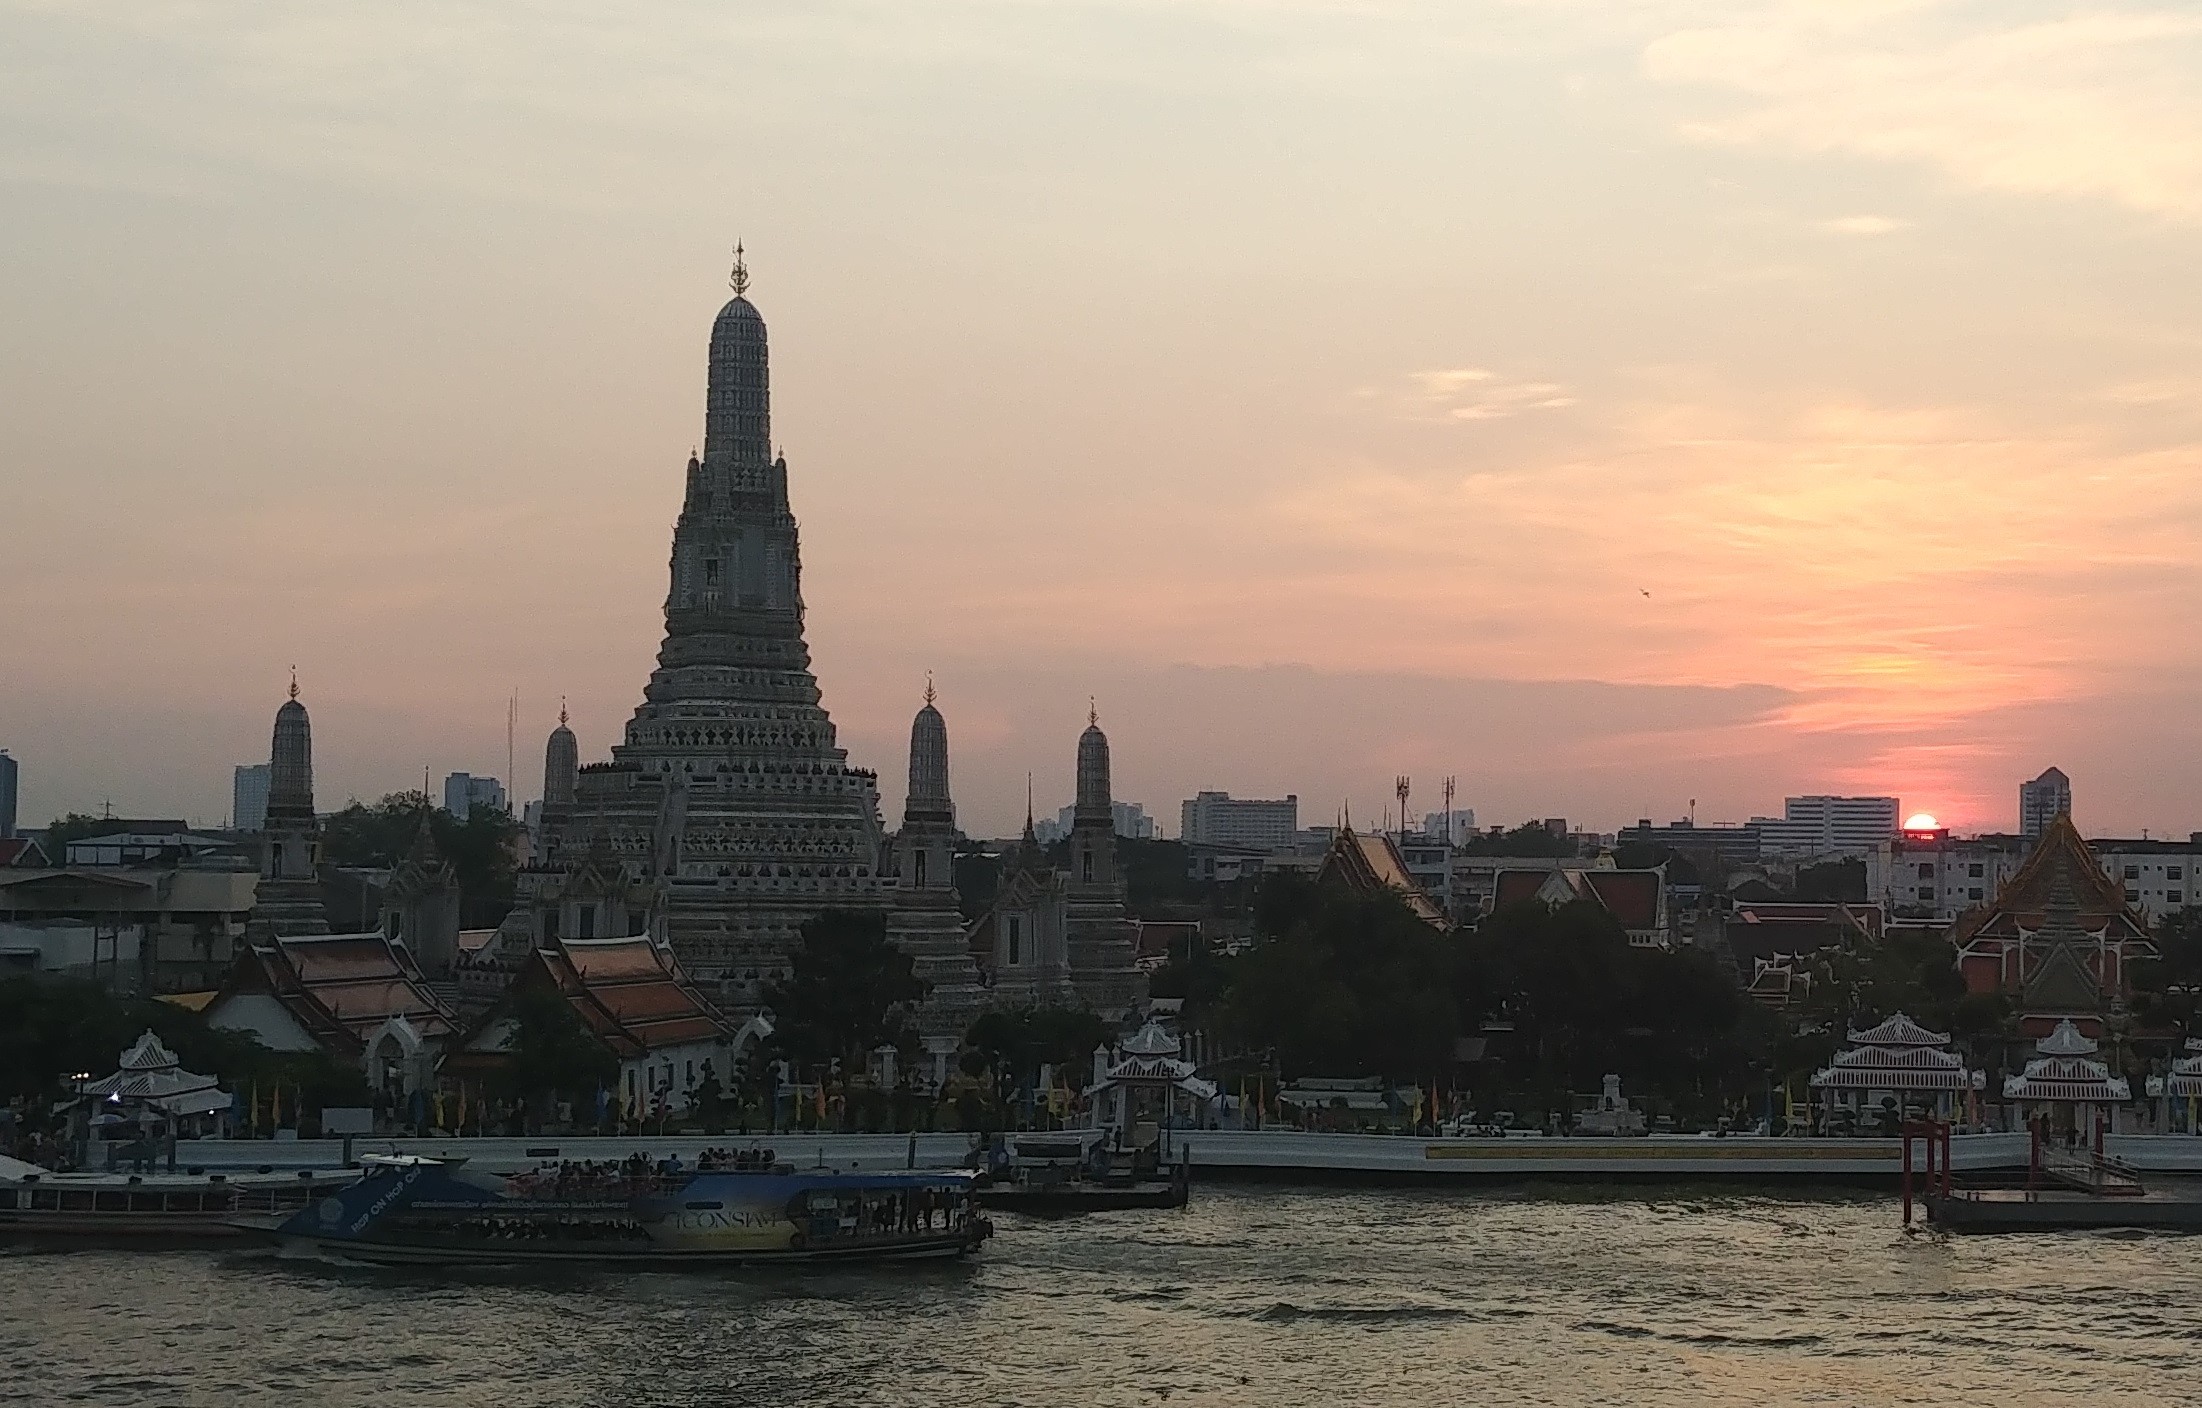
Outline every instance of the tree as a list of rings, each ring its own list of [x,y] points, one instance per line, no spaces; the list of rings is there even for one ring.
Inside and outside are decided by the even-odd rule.
[[[1381,1074],[1418,1081],[1452,1060],[1459,1019],[1453,995],[1457,941],[1418,919],[1400,896],[1389,892],[1368,894],[1283,873],[1266,880],[1256,900],[1256,925],[1262,942],[1231,961],[1218,1019],[1226,1034],[1249,1046],[1274,1048],[1286,1074]]]
[[[58,866],[65,863],[68,842],[113,834],[127,829],[126,820],[94,817],[87,814],[71,812],[51,822],[41,838],[41,849],[52,864]]]
[[[974,1072],[991,1068],[996,1074],[996,1093],[1001,1096],[1021,1086],[1037,1084],[1038,1068],[1043,1064],[1077,1071],[1097,1047],[1106,1045],[1110,1034],[1105,1022],[1088,1010],[1057,1007],[1038,1007],[1022,1009],[995,1009],[982,1014],[965,1033],[964,1044],[976,1059]]]
[[[1470,1019],[1507,1028],[1504,1075],[1511,1103],[1567,1110],[1575,1094],[1595,1090],[1603,1074],[1616,1074],[1641,1097],[1654,1096],[1689,1114],[1712,1115],[1763,1086],[1765,1069],[1759,1029],[1730,972],[1700,951],[1632,947],[1615,916],[1597,904],[1581,901],[1556,907],[1530,902],[1505,907],[1486,919],[1469,942],[1462,969],[1461,1001]]]
[[[2202,908],[2186,907],[2160,921],[2156,937],[2158,958],[2134,965],[2135,1014],[2151,1025],[2174,1025],[2186,1036],[2202,1035],[2196,1024],[2202,1013]]]
[[[1564,835],[1555,833],[1540,822],[1530,821],[1503,832],[1496,829],[1468,838],[1459,849],[1465,854],[1522,857],[1570,858],[1578,854],[1578,844]]]
[[[860,1069],[869,1052],[883,1045],[914,1048],[916,1037],[907,1012],[924,998],[928,986],[914,976],[911,958],[886,940],[884,915],[828,910],[802,925],[802,943],[787,983],[768,987],[764,996],[775,1026],[774,1044],[794,1059],[819,1064],[841,1059],[847,1069]]]
[[[598,1037],[588,1029],[563,995],[548,988],[529,988],[516,994],[509,1009],[514,1027],[509,1043],[505,1082],[510,1093],[538,1108],[563,1096],[577,1107],[593,1110],[596,1091],[618,1085],[619,1063]]]
[[[197,1013],[154,999],[119,997],[92,981],[20,976],[0,981],[0,1097],[22,1096],[36,1105],[66,1095],[77,1075],[105,1076],[114,1070],[119,1055],[149,1029],[173,1051],[186,1069],[214,1076],[230,1090],[283,1087],[301,1099],[309,1111],[325,1103],[362,1104],[366,1090],[362,1073],[319,1052],[275,1053],[245,1034],[213,1028]]]
[[[427,816],[436,848],[451,865],[462,895],[462,925],[489,928],[501,921],[514,900],[515,844],[523,829],[506,810],[474,804],[463,821],[435,805],[424,792],[389,793],[370,805],[353,800],[323,821],[323,854],[331,865],[384,869],[395,867],[415,843],[423,815]]]
[[[1793,897],[1800,902],[1862,902],[1866,900],[1867,880],[1865,862],[1851,857],[1802,867],[1797,871]]]

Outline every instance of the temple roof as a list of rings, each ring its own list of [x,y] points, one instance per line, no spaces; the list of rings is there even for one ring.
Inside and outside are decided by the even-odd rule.
[[[1871,1046],[1910,1047],[1941,1047],[1949,1045],[1949,1034],[1933,1032],[1916,1023],[1900,1011],[1872,1027],[1861,1031],[1855,1029],[1848,1031],[1848,1040],[1856,1044]]]
[[[1387,834],[1359,834],[1349,826],[1340,826],[1318,872],[1318,881],[1337,881],[1360,893],[1374,893],[1387,888],[1400,894],[1417,918],[1442,929],[1448,925],[1443,909],[1416,882],[1393,840]]]
[[[735,1029],[692,984],[669,951],[647,936],[590,940],[564,939],[533,951],[531,976],[536,983],[547,983],[564,996],[583,1023],[622,1058],[638,1057],[660,1048],[691,1043],[732,1041]]]
[[[2062,1019],[2049,1035],[2038,1040],[2036,1044],[2037,1050],[2045,1056],[2082,1056],[2095,1054],[2099,1048],[2098,1043],[2082,1034],[2070,1019]]]
[[[1556,869],[1502,870],[1495,875],[1493,885],[1493,908],[1533,899],[1555,904],[1579,901],[1594,904],[1610,912],[1625,930],[1642,931],[1660,928],[1664,875],[1661,869],[1631,870],[1591,867],[1564,867]]]
[[[85,1084],[83,1092],[86,1096],[109,1099],[113,1104],[136,1103],[152,1106],[173,1115],[214,1113],[231,1107],[233,1097],[219,1089],[216,1078],[183,1070],[176,1055],[149,1029],[119,1057],[119,1069],[110,1076]]]
[[[2052,908],[2068,908],[2076,928],[2091,935],[2107,931],[2111,940],[2146,936],[2125,900],[2123,886],[2106,872],[2067,815],[2053,818],[2020,866],[1999,887],[1991,903],[1960,918],[1950,937],[1961,948],[1975,936],[1998,934],[2016,938],[2021,931],[2041,929]]]
[[[2112,1077],[2104,1063],[2082,1057],[2042,1057],[2028,1062],[2022,1074],[2005,1078],[2004,1098],[2020,1100],[2118,1102],[2130,1099],[2130,1084],[2124,1077]]]
[[[261,992],[273,996],[314,1040],[326,1048],[356,1054],[375,1031],[394,1018],[402,1018],[425,1039],[449,1036],[459,1028],[456,1016],[430,989],[407,951],[380,932],[344,935],[278,936],[246,948],[209,1010],[242,993]]]

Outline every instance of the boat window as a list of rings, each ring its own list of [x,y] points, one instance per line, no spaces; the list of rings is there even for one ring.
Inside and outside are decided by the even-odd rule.
[[[66,1189],[61,1191],[60,1208],[66,1211],[90,1211],[93,1206],[93,1196],[90,1190]]]
[[[158,1212],[163,1210],[164,1199],[162,1194],[141,1192],[129,1194],[127,1198],[129,1210],[135,1212]]]
[[[58,1197],[57,1190],[49,1189],[32,1189],[30,1193],[30,1207],[35,1210],[54,1210],[58,1205]]]
[[[99,1211],[125,1211],[131,1207],[131,1195],[125,1192],[118,1191],[101,1191],[97,1193],[95,1208]]]

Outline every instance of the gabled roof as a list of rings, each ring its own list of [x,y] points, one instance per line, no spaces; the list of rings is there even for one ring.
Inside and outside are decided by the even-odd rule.
[[[734,1027],[692,983],[669,952],[646,935],[596,940],[561,939],[533,951],[515,991],[547,985],[564,996],[584,1025],[622,1059],[633,1059],[665,1047],[700,1042],[731,1042],[736,1036]]]
[[[1661,928],[1665,878],[1663,868],[1624,870],[1602,867],[1564,867],[1556,869],[1522,869],[1497,871],[1493,882],[1493,908],[1529,900],[1560,904],[1577,901],[1593,903],[1610,912],[1626,931],[1639,932]]]
[[[1848,1031],[1848,1040],[1857,1045],[1889,1047],[1943,1047],[1949,1045],[1949,1034],[1932,1032],[1917,1023],[1902,1012],[1898,1012],[1869,1029]]]
[[[2094,1055],[2099,1049],[2098,1043],[2082,1034],[2069,1018],[2059,1022],[2049,1035],[2036,1042],[2037,1051],[2045,1056],[2065,1057]]]
[[[0,868],[45,868],[49,862],[41,847],[30,837],[19,837],[0,838]]]
[[[431,991],[406,950],[379,932],[360,934],[273,937],[246,948],[208,1010],[212,1014],[231,996],[257,991],[273,996],[317,1043],[330,1050],[357,1056],[373,1033],[393,1018],[402,1018],[424,1038],[448,1037],[458,1031],[458,1017]]]
[[[1337,881],[1360,893],[1375,893],[1386,889],[1397,892],[1416,916],[1434,927],[1445,928],[1448,922],[1445,913],[1413,877],[1393,840],[1388,835],[1356,833],[1350,826],[1340,826],[1318,872],[1318,882]]]
[[[2068,901],[2078,927],[2091,933],[2105,932],[2111,941],[2147,937],[2126,902],[2122,884],[2111,878],[2066,815],[2054,818],[2019,867],[1999,887],[1991,903],[1960,918],[1950,937],[1961,948],[1978,935],[1997,934],[2014,937],[2022,929],[2038,929],[2056,901]]]

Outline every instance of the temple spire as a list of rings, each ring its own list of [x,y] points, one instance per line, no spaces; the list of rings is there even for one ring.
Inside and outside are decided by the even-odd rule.
[[[290,682],[287,696],[292,700],[299,699],[300,689],[298,684],[296,667],[294,663],[290,668]]]
[[[936,692],[931,671],[926,671],[926,685],[924,693],[924,703],[928,706],[934,705],[936,701]]]
[[[746,268],[745,252],[742,244],[738,241],[734,249],[734,261],[729,281],[731,289],[737,297],[745,296],[751,278]]]
[[[566,696],[561,696],[561,707],[559,717],[559,722],[561,726],[567,725],[569,721]]]

